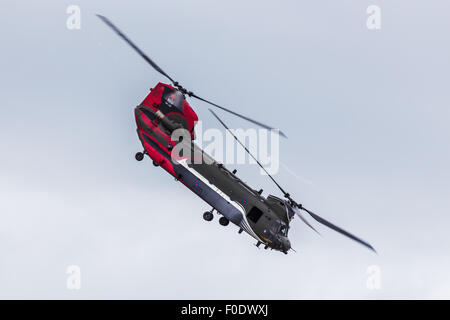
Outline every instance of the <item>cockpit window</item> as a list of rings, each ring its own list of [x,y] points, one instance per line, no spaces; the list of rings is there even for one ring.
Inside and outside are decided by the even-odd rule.
[[[274,222],[274,223],[270,228],[273,234],[277,234],[283,236],[287,236],[288,230],[289,229],[288,226],[281,221],[279,220],[278,220]]]
[[[184,97],[182,93],[176,90],[168,93],[163,97],[164,100],[169,107],[173,107],[179,109],[179,111],[182,111],[183,101],[184,101]]]
[[[287,233],[288,229],[286,225],[282,224],[280,224],[278,229],[278,233],[284,236],[287,236]]]

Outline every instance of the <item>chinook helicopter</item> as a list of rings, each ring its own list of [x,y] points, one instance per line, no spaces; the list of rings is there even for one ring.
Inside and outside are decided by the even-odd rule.
[[[137,133],[144,150],[135,154],[136,160],[142,161],[146,155],[152,159],[155,166],[161,167],[210,205],[213,208],[202,215],[207,222],[213,220],[215,210],[220,216],[219,223],[225,227],[231,222],[239,227],[239,233],[246,232],[257,241],[256,246],[264,245],[265,249],[272,249],[287,254],[292,249],[288,236],[291,221],[296,214],[305,224],[318,233],[306,218],[305,213],[321,224],[330,228],[376,252],[370,244],[335,225],[306,208],[285,191],[213,110],[208,109],[213,115],[267,174],[283,194],[283,198],[274,195],[262,196],[262,190],[257,191],[249,186],[236,176],[236,170],[230,171],[222,164],[216,161],[195,144],[195,126],[198,118],[186,99],[186,96],[197,99],[268,130],[275,130],[274,128],[228,109],[203,98],[184,88],[166,73],[142,51],[109,20],[104,16],[96,15],[124,40],[148,63],[158,72],[169,80],[173,84],[158,83],[134,111],[137,128]],[[277,130],[280,135],[286,137],[281,131]],[[197,160],[202,157],[201,161],[190,161]]]

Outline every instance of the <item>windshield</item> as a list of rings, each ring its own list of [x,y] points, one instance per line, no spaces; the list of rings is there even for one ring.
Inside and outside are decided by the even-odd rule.
[[[274,222],[271,227],[270,230],[272,234],[276,234],[287,237],[289,227],[288,229],[288,227],[285,223],[279,220],[278,220]]]
[[[182,107],[184,99],[184,97],[182,93],[176,90],[171,92],[170,92],[163,97],[164,100],[169,107],[174,107],[182,111]]]
[[[278,230],[278,232],[276,233],[283,235],[283,236],[287,236],[288,229],[286,225],[282,224],[280,224]]]

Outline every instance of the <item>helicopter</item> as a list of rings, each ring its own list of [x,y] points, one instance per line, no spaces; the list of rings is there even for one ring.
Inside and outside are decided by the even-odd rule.
[[[208,155],[195,142],[195,126],[199,118],[188,102],[187,97],[194,98],[268,130],[274,130],[284,137],[284,133],[279,130],[219,105],[201,97],[185,88],[171,77],[140,49],[105,16],[96,15],[141,56],[155,70],[169,80],[172,84],[158,83],[134,110],[138,137],[145,151],[136,153],[135,157],[136,161],[142,161],[146,155],[152,159],[154,166],[162,168],[211,206],[211,210],[204,212],[203,217],[205,221],[213,221],[215,210],[220,216],[219,223],[226,227],[230,221],[239,228],[238,233],[245,232],[256,240],[256,246],[264,245],[264,249],[272,249],[286,254],[291,250],[295,252],[288,237],[291,222],[296,215],[309,227],[318,233],[306,218],[307,214],[316,221],[376,252],[372,245],[328,221],[306,208],[279,185],[273,177],[213,110],[209,109],[212,114],[267,174],[281,192],[283,197],[274,195],[262,196],[263,189],[256,190],[245,183],[236,175],[236,170],[231,171]],[[200,157],[202,161],[192,161]]]

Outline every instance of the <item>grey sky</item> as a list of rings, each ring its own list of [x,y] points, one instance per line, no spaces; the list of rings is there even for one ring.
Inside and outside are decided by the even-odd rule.
[[[3,1],[0,16],[2,46],[0,64],[0,140],[2,148],[0,162],[0,298],[370,298],[450,298],[450,224],[449,79],[450,69],[449,18],[450,4],[446,1],[214,1],[98,1]],[[204,222],[200,214],[209,207],[160,169],[155,169],[149,161],[135,162],[134,153],[142,149],[136,135],[132,110],[158,81],[164,80],[93,15],[98,12],[107,16],[119,26],[167,72],[198,94],[282,129],[290,138],[281,142],[281,161],[301,179],[282,168],[276,179],[312,210],[371,242],[379,252],[378,256],[322,226],[320,238],[295,219],[290,232],[291,243],[298,253],[287,255],[256,249],[250,236],[237,234],[237,227]],[[277,194],[276,188],[253,166],[237,166],[239,175],[252,186],[265,188],[264,194]],[[366,8],[371,4],[379,5],[382,13],[382,30],[371,31],[366,28]],[[82,290],[66,290],[66,266],[79,264],[82,274]],[[66,29],[66,7],[72,3],[81,6],[81,30]],[[366,289],[366,270],[369,265],[381,266],[381,290]],[[193,104],[205,127],[220,127],[201,102]],[[237,127],[251,126],[222,113],[223,119]]]

